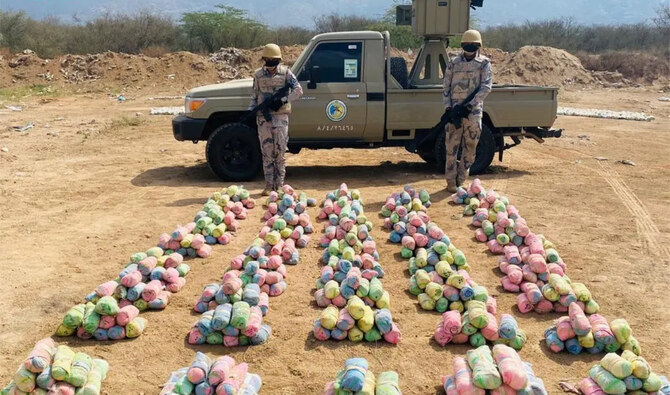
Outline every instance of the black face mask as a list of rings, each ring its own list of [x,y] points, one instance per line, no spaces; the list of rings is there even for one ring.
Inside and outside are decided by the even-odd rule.
[[[462,49],[466,52],[472,53],[476,52],[479,48],[479,45],[475,44],[462,44]]]
[[[265,61],[265,66],[270,68],[278,66],[278,65],[280,62],[280,60],[278,59],[269,59]]]

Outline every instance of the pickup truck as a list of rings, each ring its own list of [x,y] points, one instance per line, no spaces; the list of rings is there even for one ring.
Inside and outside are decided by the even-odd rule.
[[[391,56],[390,36],[388,32],[361,31],[318,34],[312,39],[291,68],[305,91],[303,96],[293,104],[293,112],[290,118],[288,151],[296,154],[302,149],[404,147],[440,169],[445,169],[445,133],[428,133],[443,114],[441,77],[446,63],[447,54],[442,43],[442,54],[423,54],[423,63],[417,63],[410,74],[404,58]],[[252,79],[241,79],[219,84],[197,87],[188,92],[185,99],[185,113],[174,118],[172,123],[174,138],[179,141],[207,141],[206,155],[209,166],[216,175],[224,180],[241,181],[253,179],[261,169],[261,157],[254,116],[240,123],[250,103]],[[486,170],[497,152],[501,161],[503,151],[519,144],[523,138],[531,138],[541,143],[545,137],[560,137],[561,131],[550,129],[556,118],[558,88],[548,87],[495,84],[485,103],[482,134],[471,173],[476,174]],[[417,75],[413,80],[408,75]]]

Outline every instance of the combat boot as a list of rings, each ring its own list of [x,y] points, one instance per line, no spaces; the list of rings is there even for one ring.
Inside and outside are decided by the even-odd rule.
[[[272,186],[268,185],[266,185],[264,190],[262,191],[261,195],[264,196],[269,196],[270,194],[273,190]]]
[[[457,187],[464,186],[466,185],[468,177],[469,177],[469,170],[470,169],[466,170],[464,175],[462,178],[457,176],[456,183]]]
[[[452,193],[456,193],[458,189],[458,185],[459,186],[455,180],[452,180],[447,182],[447,192]]]

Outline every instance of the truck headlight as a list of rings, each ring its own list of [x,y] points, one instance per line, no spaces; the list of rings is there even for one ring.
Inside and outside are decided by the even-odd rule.
[[[198,98],[186,97],[185,100],[185,113],[192,113],[199,109],[201,106],[205,104],[207,100],[203,98]]]

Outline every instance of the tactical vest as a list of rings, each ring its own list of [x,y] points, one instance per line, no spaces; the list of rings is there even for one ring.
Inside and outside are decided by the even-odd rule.
[[[452,60],[453,66],[452,73],[451,91],[452,105],[455,105],[463,101],[475,88],[481,84],[481,80],[482,70],[485,65],[490,62],[488,58],[482,55],[477,55],[472,61],[466,61],[461,54]]]
[[[263,67],[257,70],[254,76],[259,90],[258,99],[258,104],[260,104],[275,93],[279,89],[285,86],[287,82],[288,71],[288,67],[284,65],[278,65],[275,73],[272,75],[268,72]],[[276,112],[270,112],[273,114],[291,114],[291,104],[288,102]]]

